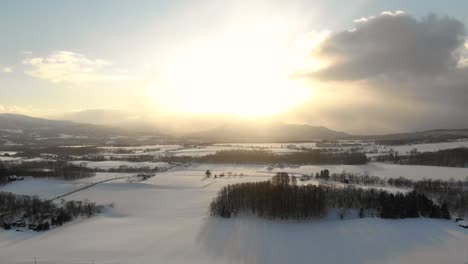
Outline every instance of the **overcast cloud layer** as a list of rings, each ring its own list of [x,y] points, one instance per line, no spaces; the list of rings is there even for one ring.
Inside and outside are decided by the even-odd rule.
[[[322,105],[316,115],[304,115],[307,120],[316,119],[322,120],[332,126],[359,132],[369,131],[399,131],[441,128],[468,128],[468,69],[465,64],[467,50],[465,42],[466,31],[463,23],[452,18],[431,15],[418,19],[401,11],[396,12],[384,12],[378,16],[358,19],[354,29],[333,34],[310,56],[317,56],[334,62],[329,67],[309,74],[310,78],[332,86],[337,94],[356,91],[349,99],[353,103],[342,105]]]

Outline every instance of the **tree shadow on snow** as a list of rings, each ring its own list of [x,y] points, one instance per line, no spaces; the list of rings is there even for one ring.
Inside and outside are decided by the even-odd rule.
[[[227,263],[339,263],[345,263],[352,264],[371,263],[391,257],[401,255],[414,249],[429,246],[441,246],[451,235],[450,230],[454,229],[452,222],[444,220],[424,219],[387,220],[375,218],[335,221],[289,222],[258,219],[251,217],[243,217],[228,219],[224,219],[216,217],[207,217],[197,237],[197,243],[204,252]]]

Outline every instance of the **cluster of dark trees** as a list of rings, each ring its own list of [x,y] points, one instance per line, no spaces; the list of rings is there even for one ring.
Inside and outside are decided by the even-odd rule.
[[[125,155],[120,155],[112,156],[114,155],[96,154],[88,154],[90,155],[76,156],[60,156],[61,161],[62,160],[75,161],[79,160],[84,161],[119,161],[140,162],[151,162],[155,160],[154,156],[145,154],[143,155],[131,155],[133,154]]]
[[[161,171],[161,168],[157,167],[144,166],[138,167],[134,167],[126,165],[120,165],[119,167],[113,168],[104,169],[102,168],[93,168],[91,169],[95,172],[103,172],[122,173],[133,173],[144,172],[153,173]]]
[[[298,186],[293,184],[289,185],[290,177],[286,174],[281,174],[269,181],[263,182],[244,183],[229,185],[221,189],[215,199],[210,206],[210,211],[211,215],[217,215],[223,217],[229,217],[234,216],[243,211],[248,211],[260,217],[275,219],[304,219],[316,217],[321,217],[325,215],[324,193],[321,188],[311,185]]]
[[[385,180],[381,178],[376,176],[362,175],[358,175],[350,173],[344,172],[340,172],[342,173],[334,173],[329,176],[330,177],[325,179],[327,180],[334,181],[344,183],[354,184],[367,185],[386,185],[386,181]],[[317,179],[317,174],[316,177]]]
[[[328,169],[323,169],[325,170],[321,170],[319,174],[318,171],[315,176],[316,179],[329,180],[330,178],[330,173]]]
[[[52,161],[42,160],[44,161],[24,162],[0,162],[0,183],[5,183],[10,175],[24,176],[43,177],[50,177],[62,179],[66,180],[70,180],[94,176],[95,174],[92,169],[87,167],[83,165],[77,165],[64,161]]]
[[[466,133],[458,134],[457,133],[451,134],[445,133],[447,134],[430,135],[432,134],[421,134],[417,136],[406,135],[408,136],[401,135],[401,137],[394,137],[395,135],[382,136],[385,137],[380,139],[375,140],[375,143],[381,145],[403,145],[414,144],[431,143],[448,142],[452,142],[459,139],[466,139]]]
[[[427,180],[423,180],[414,182],[413,187],[416,192],[420,193],[425,195],[431,199],[439,203],[444,203],[448,205],[449,211],[460,216],[468,214],[468,181],[457,181]]]
[[[38,148],[30,147],[19,147],[15,150],[19,152],[15,156],[28,157],[40,157],[44,153],[56,155],[60,157],[75,156],[80,156],[99,153],[101,151],[98,147],[94,146],[73,147],[53,146],[48,147],[36,147]]]
[[[419,152],[415,149],[411,151],[408,155],[398,155],[398,153],[392,152],[387,155],[378,156],[376,159],[377,161],[386,162],[392,162],[397,164],[418,165],[440,166],[455,167],[468,167],[468,148],[457,148],[453,149],[440,150],[435,152]]]
[[[98,206],[94,203],[86,201],[64,201],[63,199],[60,205],[49,200],[40,200],[37,196],[17,195],[10,193],[0,192],[0,219],[3,223],[3,228],[9,229],[13,226],[24,226],[28,223],[34,226],[34,230],[39,231],[48,230],[50,226],[62,225],[64,223],[82,216],[90,217],[100,212],[103,208],[103,206]]]
[[[355,152],[332,153],[319,150],[313,150],[289,153],[290,154],[275,154],[269,151],[259,150],[221,150],[223,151],[218,151],[214,154],[199,157],[177,156],[168,156],[159,158],[163,161],[168,162],[189,162],[212,163],[225,163],[248,164],[351,164],[365,164],[367,161],[366,154]]]
[[[297,185],[291,180],[287,173],[279,173],[269,181],[229,185],[221,189],[216,197],[210,205],[210,214],[224,217],[231,217],[243,212],[251,213],[260,217],[272,219],[304,219],[322,217],[327,214],[327,209],[359,209],[359,215],[363,216],[370,212],[375,212],[375,215],[384,218],[405,218],[412,217],[451,218],[447,204],[436,204],[425,195],[414,191],[404,194],[400,193],[394,194],[381,190],[356,188],[351,186],[344,188],[339,188],[331,186]]]
[[[445,204],[453,214],[462,215],[468,214],[468,179],[464,181],[460,180],[456,181],[452,179],[448,181],[427,179],[415,181],[403,177],[384,179],[376,176],[358,175],[344,172],[331,174],[329,178],[321,176],[325,170],[323,170],[319,175],[318,172],[315,178],[344,183],[368,185],[391,186],[401,188],[412,188],[417,194],[422,194],[439,204]]]

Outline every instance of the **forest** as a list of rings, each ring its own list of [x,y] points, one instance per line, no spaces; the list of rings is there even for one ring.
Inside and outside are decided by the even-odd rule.
[[[372,186],[390,186],[400,188],[405,188],[412,189],[418,193],[423,194],[438,204],[446,204],[451,212],[458,215],[463,215],[468,214],[468,178],[463,181],[460,180],[456,181],[452,179],[447,181],[443,180],[424,179],[417,181],[412,180],[402,177],[384,179],[376,176],[362,175],[358,175],[344,172],[329,174],[328,170],[323,170],[315,175],[316,179],[321,179],[327,181],[333,181],[348,184],[354,184]]]
[[[23,162],[16,163],[14,162],[0,162],[0,183],[4,183],[7,182],[7,177],[11,175],[22,176],[45,177],[50,177],[67,180],[71,180],[76,179],[94,176],[95,174],[93,170],[85,166],[72,164],[65,161],[51,161],[41,160],[43,161]]]
[[[319,150],[313,150],[289,153],[287,154],[275,154],[269,151],[259,150],[221,150],[213,154],[199,157],[185,156],[171,156],[161,157],[161,161],[170,162],[189,162],[212,163],[224,163],[247,164],[308,164],[312,165],[325,164],[346,164],[351,165],[364,164],[367,162],[367,158],[365,154],[357,152],[332,153]]]
[[[376,161],[383,162],[391,162],[396,164],[415,165],[443,166],[450,167],[468,167],[468,148],[455,148],[451,149],[439,150],[435,152],[418,152],[417,149],[413,149],[408,155],[401,155],[396,152],[392,152],[387,155],[378,156]]]
[[[298,220],[325,217],[329,209],[358,209],[360,217],[372,215],[384,218],[402,218],[423,217],[451,219],[448,204],[444,202],[440,204],[430,199],[423,193],[412,191],[405,194],[401,193],[393,194],[382,190],[357,188],[352,186],[342,187],[319,185],[297,185],[295,178],[283,172],[276,175],[270,181],[234,184],[223,187],[210,205],[210,214],[227,218],[243,213],[249,213],[263,218],[274,219],[291,219]]]
[[[70,221],[79,217],[90,217],[102,211],[103,206],[97,205],[88,201],[66,201],[62,200],[59,204],[49,200],[42,200],[35,196],[20,195],[4,192],[0,192],[0,221],[2,221],[2,228],[6,229],[6,230],[17,227],[26,227],[27,223],[29,228],[38,231],[45,231],[54,226],[58,226]]]

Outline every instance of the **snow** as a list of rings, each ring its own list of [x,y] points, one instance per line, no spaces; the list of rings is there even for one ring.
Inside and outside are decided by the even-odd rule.
[[[6,154],[10,155],[14,155],[18,153],[17,151],[0,151],[0,156],[2,156]]]
[[[459,140],[448,142],[427,143],[423,144],[414,144],[406,145],[392,146],[387,148],[392,148],[396,151],[397,151],[401,154],[406,154],[408,153],[415,148],[420,152],[432,152],[445,149],[450,149],[462,147],[468,147],[468,140],[464,139],[463,140]]]
[[[54,160],[39,158],[32,158],[14,157],[10,157],[0,156],[0,161],[6,161],[19,163],[22,162],[33,162],[48,161],[52,161]]]
[[[19,157],[12,157],[0,156],[0,161],[14,161],[21,160],[21,158]]]
[[[115,207],[98,216],[88,219],[76,221],[44,233],[6,231],[0,230],[0,263],[33,263],[35,255],[39,264],[64,263],[68,264],[89,263],[207,263],[324,263],[345,263],[349,264],[368,263],[413,263],[417,264],[446,263],[463,263],[467,262],[468,231],[459,227],[453,221],[426,219],[387,220],[374,218],[343,220],[319,220],[302,222],[288,221],[273,221],[248,217],[225,219],[209,216],[207,210],[209,204],[220,188],[229,183],[244,182],[250,180],[264,180],[269,174],[259,172],[266,168],[261,165],[195,164],[185,167],[181,166],[139,183],[130,183],[123,181],[102,183],[72,195],[65,199],[88,200],[103,204],[114,203]],[[84,180],[97,180],[93,177],[78,181],[66,182],[43,179],[29,179],[0,187],[0,191],[8,190],[18,193],[38,193],[43,197],[67,191],[82,185]],[[220,179],[204,179],[205,169],[211,169],[213,174],[220,172],[245,173],[245,177],[233,176]],[[392,166],[388,167],[383,164],[371,164],[376,172],[396,170]],[[321,168],[317,166],[305,166],[298,168],[284,168],[301,171]],[[121,175],[103,173],[95,177],[111,177]],[[336,165],[336,170],[349,167]]]
[[[284,168],[283,170],[288,172],[308,174],[319,172],[323,169],[329,169],[331,173],[339,173],[344,171],[349,173],[362,174],[366,174],[370,176],[378,176],[382,178],[396,178],[401,176],[412,180],[433,179],[437,179],[448,180],[452,178],[456,180],[465,180],[468,176],[468,168],[441,167],[435,166],[404,165],[380,163],[374,162],[376,163],[370,163],[363,165],[332,165],[302,166],[298,168]],[[275,169],[271,172],[282,171],[279,169]]]
[[[2,186],[0,186],[0,192],[9,192],[22,195],[36,195],[41,198],[46,199],[51,198],[84,186],[77,183],[76,184],[68,181],[57,180],[53,179],[41,178],[25,177],[25,179],[21,181],[15,181]]]
[[[19,129],[0,129],[0,131],[9,132],[7,133],[12,133],[23,134],[23,130]]]

